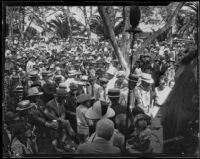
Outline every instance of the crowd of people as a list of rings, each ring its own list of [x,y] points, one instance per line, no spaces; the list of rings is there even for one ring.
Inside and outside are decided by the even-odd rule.
[[[101,154],[119,154],[124,152],[133,153],[151,153],[153,149],[150,144],[151,132],[149,126],[153,117],[162,115],[159,110],[165,102],[175,83],[175,74],[176,70],[179,66],[179,61],[184,55],[184,44],[176,42],[170,45],[165,42],[158,42],[145,48],[139,59],[135,62],[135,69],[133,74],[138,77],[136,81],[130,77],[123,69],[118,59],[114,56],[113,49],[107,44],[88,44],[85,42],[78,42],[72,45],[62,40],[58,41],[47,42],[43,39],[26,42],[16,40],[12,43],[6,40],[5,55],[4,80],[4,96],[3,100],[4,116],[4,127],[3,131],[4,147],[4,155],[9,155],[17,157],[23,156],[29,154],[54,153]],[[128,121],[128,131],[126,131],[126,115],[128,99],[128,93],[130,88],[129,81],[135,82],[135,85],[131,93],[130,103],[131,117]],[[129,149],[124,150],[124,141],[127,132]],[[134,47],[138,48],[142,40],[137,40]]]

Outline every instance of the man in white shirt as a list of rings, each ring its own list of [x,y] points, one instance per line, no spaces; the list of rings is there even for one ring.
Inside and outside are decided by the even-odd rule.
[[[29,73],[32,72],[34,68],[32,67],[36,64],[35,61],[35,57],[33,55],[28,62],[26,66],[26,70],[28,74]]]
[[[152,115],[152,117],[155,117],[160,109],[160,106],[161,108],[164,103],[165,103],[168,96],[171,91],[171,89],[166,83],[164,78],[161,78],[159,82],[159,86],[155,88],[155,97],[154,104],[151,110],[150,111]]]

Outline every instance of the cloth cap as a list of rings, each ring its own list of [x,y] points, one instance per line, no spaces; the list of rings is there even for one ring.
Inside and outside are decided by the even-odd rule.
[[[90,119],[96,119],[109,118],[114,116],[115,114],[114,110],[112,108],[108,107],[108,103],[107,103],[103,101],[96,101],[92,107],[88,109],[86,113],[86,117]]]

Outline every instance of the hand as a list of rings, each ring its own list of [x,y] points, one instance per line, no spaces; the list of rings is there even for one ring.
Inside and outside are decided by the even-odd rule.
[[[72,128],[70,129],[69,130],[69,134],[71,137],[75,137],[76,135],[76,134]]]
[[[46,125],[46,126],[54,129],[58,129],[58,122],[50,122],[52,123],[47,122]]]

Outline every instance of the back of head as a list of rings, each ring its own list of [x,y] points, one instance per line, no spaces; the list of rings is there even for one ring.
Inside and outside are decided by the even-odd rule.
[[[102,119],[98,121],[96,126],[96,130],[97,136],[105,139],[106,140],[110,140],[113,134],[114,130],[114,123],[109,119]]]

